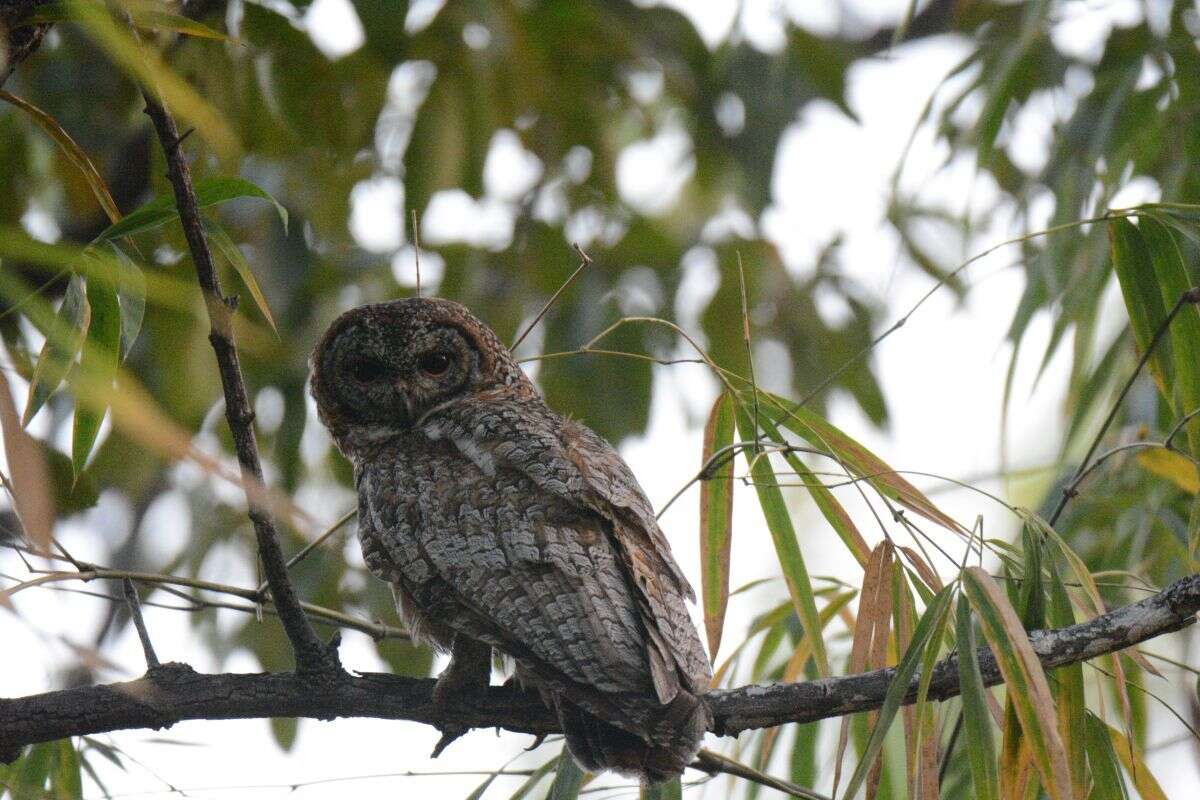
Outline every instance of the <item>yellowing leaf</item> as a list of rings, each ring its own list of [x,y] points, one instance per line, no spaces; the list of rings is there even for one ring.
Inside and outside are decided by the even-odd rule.
[[[50,493],[50,482],[45,462],[37,443],[24,431],[7,380],[0,373],[0,421],[9,473],[14,510],[31,545],[45,554],[49,552],[54,519],[54,511]]]
[[[1044,671],[1028,640],[1026,631],[1004,592],[999,589],[991,577],[980,567],[970,567],[963,572],[962,585],[996,659],[1007,688],[1010,701],[1021,726],[1023,743],[1027,744],[1045,789],[1053,800],[1069,800],[1071,793],[1066,752],[1058,732],[1055,706]]]
[[[1194,463],[1179,453],[1163,448],[1146,449],[1136,455],[1136,461],[1144,470],[1170,481],[1180,488],[1192,494],[1200,493],[1200,473]]]
[[[729,569],[731,545],[733,498],[733,451],[724,450],[732,443],[734,434],[733,398],[727,393],[722,393],[713,404],[704,432],[702,462],[706,466],[716,453],[720,452],[718,465],[711,469],[711,475],[702,477],[700,489],[700,536],[702,601],[710,658],[715,659],[719,648],[729,593]]]

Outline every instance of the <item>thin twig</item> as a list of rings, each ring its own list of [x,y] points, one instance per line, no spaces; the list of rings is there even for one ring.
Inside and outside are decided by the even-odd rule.
[[[153,670],[161,665],[156,654],[146,626],[144,621],[138,596],[130,578],[124,578],[122,582],[125,599],[133,622],[140,640],[148,669]]]
[[[508,350],[514,351],[537,325],[561,295],[592,262],[591,258],[577,243],[573,243],[573,247],[581,258],[581,263],[544,305],[540,311],[524,330],[519,334]]]
[[[831,800],[826,796],[791,782],[775,777],[709,749],[701,749],[698,753],[696,759],[690,766],[711,774],[721,773],[731,775],[781,792],[789,796],[811,800]]]
[[[286,563],[288,570],[305,558],[314,550],[319,547],[352,519],[357,516],[357,507],[349,511],[336,521],[316,538],[289,559]],[[263,594],[269,587],[267,581],[262,581],[258,587],[258,592]]]
[[[742,318],[742,328],[743,340],[747,355],[748,370],[753,402],[753,418],[754,434],[756,439],[761,437],[759,398],[759,393],[756,382],[747,295],[744,269],[740,251],[737,251],[736,256],[738,270]],[[755,452],[759,452],[756,447]]]
[[[1089,464],[1109,428],[1116,418],[1125,400],[1143,369],[1150,359],[1167,332],[1172,322],[1184,307],[1200,302],[1200,287],[1193,287],[1179,297],[1170,311],[1158,327],[1138,361],[1133,371],[1115,400],[1103,423],[1093,439],[1077,470],[1063,490],[1057,506],[1048,520],[1048,524],[1053,526],[1062,514],[1070,500],[1077,492],[1078,482],[1090,469]]]
[[[225,409],[244,483],[255,486],[263,484],[263,474],[253,426],[254,413],[250,404],[233,335],[233,314],[237,301],[223,294],[206,238],[188,165],[180,146],[181,138],[174,119],[151,87],[142,86],[146,112],[152,121],[166,160],[168,178],[172,185],[180,220],[204,297],[210,323],[209,339],[217,360],[225,401]],[[261,563],[282,623],[292,647],[297,669],[308,672],[335,672],[341,669],[336,653],[320,641],[305,614],[288,576],[274,522],[269,510],[250,492],[246,492],[248,512],[255,531]]]
[[[417,298],[421,298],[421,276],[419,260],[420,254],[419,223],[418,222],[417,212],[414,207],[411,211],[413,243],[414,253],[414,263],[416,279],[415,293]]]
[[[490,687],[467,700],[437,704],[431,699],[435,681],[384,674],[335,674],[319,682],[291,673],[203,675],[182,664],[164,664],[152,677],[125,683],[62,690],[21,698],[0,698],[0,756],[15,757],[21,745],[107,731],[168,725],[181,720],[280,717],[370,717],[411,720],[435,726],[498,727],[529,734],[560,732],[558,717],[535,696],[513,687]],[[750,686],[704,695],[715,719],[711,730],[718,735],[733,736],[745,730],[838,717],[879,708],[897,675],[895,666],[850,676],[795,683]],[[1200,574],[1182,579],[1153,596],[1064,629],[1030,632],[1028,641],[1046,670],[1116,652],[1192,624],[1200,607]],[[927,676],[913,676],[902,702],[912,704],[922,683],[930,700],[944,700],[959,694],[957,656],[938,661]],[[986,646],[977,651],[982,679],[989,687],[1003,681],[996,659]]]

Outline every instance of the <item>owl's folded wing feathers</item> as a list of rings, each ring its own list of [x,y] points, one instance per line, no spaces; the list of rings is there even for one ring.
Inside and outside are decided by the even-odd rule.
[[[691,588],[674,560],[649,503],[629,469],[611,445],[584,426],[562,418],[540,404],[508,409],[466,401],[451,409],[431,426],[433,434],[451,440],[483,469],[494,473],[501,468],[515,469],[530,478],[536,486],[575,508],[587,510],[606,521],[610,529],[610,540],[631,582],[646,633],[651,673],[658,698],[665,703],[672,699],[680,683],[694,693],[706,691],[712,672],[683,600],[694,597]]]

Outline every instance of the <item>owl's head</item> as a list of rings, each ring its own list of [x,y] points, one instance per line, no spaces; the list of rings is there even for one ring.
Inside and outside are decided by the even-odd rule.
[[[328,427],[342,452],[350,457],[374,441],[410,430],[431,411],[455,400],[489,390],[506,390],[519,394],[534,393],[532,386],[494,332],[458,303],[440,299],[412,298],[365,305],[344,313],[331,324],[312,356],[312,390],[322,422]]]

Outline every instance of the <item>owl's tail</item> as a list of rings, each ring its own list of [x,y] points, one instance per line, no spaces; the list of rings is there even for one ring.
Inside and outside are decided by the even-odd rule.
[[[702,699],[682,689],[671,704],[654,709],[645,728],[646,736],[633,733],[604,720],[565,700],[558,702],[558,713],[570,753],[585,771],[594,772],[609,769],[653,783],[661,782],[679,776],[697,754],[701,740],[711,720],[710,711]]]

